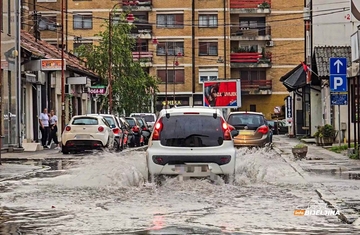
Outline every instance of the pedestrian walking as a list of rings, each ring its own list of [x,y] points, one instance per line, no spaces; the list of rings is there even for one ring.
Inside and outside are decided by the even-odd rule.
[[[48,148],[48,146],[46,146],[46,143],[48,139],[50,130],[49,123],[49,115],[47,111],[47,108],[44,108],[42,113],[40,113],[39,118],[40,129],[42,137],[41,138],[42,145],[44,148]]]
[[[48,143],[48,146],[50,146],[52,140],[56,145],[57,145],[55,149],[60,149],[60,148],[57,135],[58,127],[57,129],[58,119],[56,115],[55,116],[55,112],[56,111],[52,110],[50,112],[50,117],[49,121],[50,131]]]

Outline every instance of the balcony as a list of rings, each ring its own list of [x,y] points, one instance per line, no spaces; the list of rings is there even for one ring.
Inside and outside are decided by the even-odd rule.
[[[131,28],[131,35],[136,38],[147,39],[151,39],[152,37],[152,26],[148,23],[135,23],[136,28],[135,26],[132,30]]]
[[[152,64],[153,52],[148,52],[140,51],[142,52],[136,51],[134,52],[132,52],[133,57],[133,61],[139,61],[142,67],[152,67]]]
[[[271,39],[271,26],[267,26],[255,28],[246,27],[242,27],[236,26],[238,27],[232,27],[231,30],[231,35],[230,39],[233,40],[243,40],[250,41],[248,40],[265,41],[270,41]]]
[[[269,68],[272,66],[271,62],[272,58],[272,54],[270,53],[266,53],[265,56],[261,53],[255,52],[240,52],[236,53],[231,53],[230,55],[230,59],[231,67],[233,68],[237,68],[256,67]]]
[[[230,13],[252,14],[267,14],[271,13],[271,0],[230,0]]]
[[[268,95],[272,93],[272,80],[241,80],[241,89],[243,94],[254,95]]]
[[[151,11],[152,9],[152,0],[123,0],[122,3],[122,8],[123,10],[138,11]]]

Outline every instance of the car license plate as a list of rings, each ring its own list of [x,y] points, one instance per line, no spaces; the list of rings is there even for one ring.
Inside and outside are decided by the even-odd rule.
[[[186,173],[203,172],[209,172],[209,166],[207,165],[180,165],[175,167],[176,171],[180,173]]]
[[[86,139],[90,138],[89,135],[83,135],[79,134],[78,136],[77,134],[75,138],[80,139]]]

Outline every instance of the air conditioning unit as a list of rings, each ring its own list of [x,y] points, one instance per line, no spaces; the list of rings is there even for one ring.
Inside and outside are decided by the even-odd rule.
[[[274,45],[274,41],[268,41],[266,44],[267,47],[273,47]]]

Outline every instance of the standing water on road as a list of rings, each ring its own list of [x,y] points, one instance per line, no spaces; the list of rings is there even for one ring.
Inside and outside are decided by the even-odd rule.
[[[2,182],[0,188],[7,188],[0,193],[0,235],[13,229],[29,234],[135,234],[145,230],[150,234],[180,234],[217,234],[222,233],[239,234],[250,233],[273,234],[320,233],[326,234],[331,233],[339,234],[354,231],[351,225],[342,224],[336,216],[294,216],[294,210],[307,207],[310,201],[319,200],[312,184],[307,182],[276,153],[267,149],[258,150],[238,149],[237,172],[235,183],[227,186],[221,181],[213,183],[208,180],[195,180],[179,181],[175,179],[169,179],[160,187],[147,182],[145,152],[131,152],[115,154],[91,155],[65,174],[44,178],[35,178]]]

